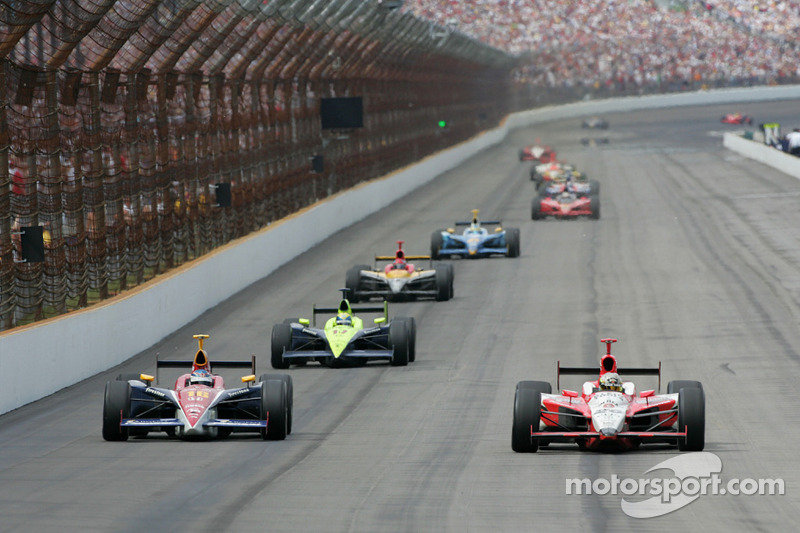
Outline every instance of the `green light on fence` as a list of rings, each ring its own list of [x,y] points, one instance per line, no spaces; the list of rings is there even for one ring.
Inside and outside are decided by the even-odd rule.
[[[447,122],[444,120],[439,120],[438,122],[438,126],[441,128],[446,128],[447,126]]]

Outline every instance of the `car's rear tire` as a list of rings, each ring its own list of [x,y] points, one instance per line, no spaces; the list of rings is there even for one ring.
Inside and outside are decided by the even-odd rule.
[[[520,254],[520,235],[519,228],[506,228],[506,240],[508,251],[507,253],[508,257],[518,257]]]
[[[600,219],[600,202],[599,195],[592,194],[589,198],[590,200],[590,209],[591,213],[590,218],[593,219]]]
[[[285,381],[281,379],[271,379],[262,383],[262,419],[267,420],[267,428],[261,430],[263,440],[284,440],[288,433],[289,414],[288,413],[288,398]]]
[[[679,389],[678,410],[678,431],[682,432],[685,428],[687,434],[685,438],[678,441],[678,448],[682,451],[701,451],[704,449],[705,431],[705,398],[703,388],[689,387]]]
[[[667,394],[672,394],[679,393],[680,389],[685,388],[698,388],[703,390],[702,382],[691,380],[673,380],[668,383],[667,388]]]
[[[452,288],[453,284],[452,279],[452,270],[445,266],[437,268],[435,272],[436,291],[436,301],[445,301],[449,300],[452,294]]]
[[[274,369],[289,369],[290,363],[283,358],[284,350],[290,350],[292,339],[292,329],[290,325],[285,323],[280,323],[273,326],[271,341],[271,363]]]
[[[518,387],[515,392],[512,432],[512,451],[519,453],[535,453],[538,449],[538,441],[531,438],[531,429],[538,431],[541,417],[541,392],[535,388]]]
[[[369,265],[356,265],[349,269],[346,273],[345,287],[348,289],[347,298],[351,303],[357,303],[361,299],[358,290],[360,285],[361,275],[361,271],[370,269]]]
[[[431,246],[430,255],[432,260],[440,259],[441,255],[440,254],[443,244],[442,230],[437,230],[431,234]]]
[[[288,404],[287,425],[287,434],[291,434],[292,430],[293,406],[293,381],[291,376],[287,374],[267,373],[269,374],[262,374],[259,378],[259,382],[265,382],[271,380],[278,380],[283,381],[286,387],[287,400]]]
[[[409,361],[409,353],[410,347],[409,338],[409,334],[406,322],[401,320],[392,320],[389,329],[389,338],[390,344],[393,349],[393,354],[390,363],[393,366],[406,366]]]
[[[127,441],[129,434],[129,429],[121,426],[122,419],[129,417],[130,409],[130,386],[126,379],[106,382],[104,398],[102,436],[107,441]]]

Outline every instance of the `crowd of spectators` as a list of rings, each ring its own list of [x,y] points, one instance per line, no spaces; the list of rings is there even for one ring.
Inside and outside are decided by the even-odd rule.
[[[488,44],[519,56],[523,61],[515,76],[518,83],[544,87],[632,90],[678,84],[684,88],[705,86],[767,84],[795,81],[800,78],[800,54],[795,42],[800,23],[800,1],[715,0],[711,1],[587,0],[407,0],[405,9],[444,27],[449,26]]]

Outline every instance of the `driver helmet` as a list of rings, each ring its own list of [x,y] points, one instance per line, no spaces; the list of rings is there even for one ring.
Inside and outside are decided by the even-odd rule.
[[[336,322],[335,320],[336,325],[341,325],[352,326],[352,318],[349,314],[345,313],[339,313],[336,318]]]
[[[609,372],[600,377],[599,384],[601,390],[622,392],[623,388],[622,385],[622,381],[617,373]]]
[[[209,387],[213,387],[213,378],[209,371],[204,369],[197,369],[191,373],[190,378],[190,385],[204,385]]]

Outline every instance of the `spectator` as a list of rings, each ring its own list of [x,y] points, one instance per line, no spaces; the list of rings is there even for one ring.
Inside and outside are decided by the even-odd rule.
[[[794,128],[792,132],[789,132],[786,136],[788,153],[795,156],[800,156],[800,128]]]

